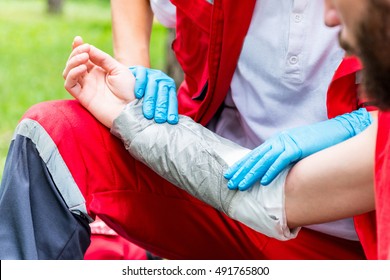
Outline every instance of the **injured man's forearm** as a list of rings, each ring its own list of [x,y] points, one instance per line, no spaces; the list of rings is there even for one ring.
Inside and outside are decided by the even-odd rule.
[[[230,141],[219,136],[185,116],[181,116],[178,125],[159,124],[145,118],[142,112],[142,101],[135,100],[127,106],[114,122],[111,132],[123,141],[126,148],[133,157],[147,165],[158,174],[175,185],[227,215],[233,219],[238,221],[265,235],[282,240],[286,240],[296,237],[300,228],[288,229],[284,207],[284,187],[289,168],[285,170],[268,186],[263,188],[259,183],[247,191],[229,190],[227,186],[227,181],[223,175],[226,169],[250,151]]]

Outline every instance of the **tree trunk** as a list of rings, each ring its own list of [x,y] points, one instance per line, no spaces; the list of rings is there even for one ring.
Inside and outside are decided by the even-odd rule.
[[[48,0],[48,12],[54,14],[58,14],[62,13],[63,9],[63,0]]]
[[[175,39],[176,35],[175,29],[169,29],[167,41],[167,56],[166,67],[165,71],[173,80],[174,78],[177,88],[180,85],[184,78],[184,75],[181,67],[176,58],[171,46],[173,40]]]

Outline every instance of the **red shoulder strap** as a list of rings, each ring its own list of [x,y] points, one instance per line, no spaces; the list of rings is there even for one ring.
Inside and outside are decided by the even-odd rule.
[[[327,97],[327,101],[328,117],[331,118],[345,113],[350,112],[358,108],[358,97],[357,93],[359,84],[357,82],[356,73],[362,69],[362,66],[359,60],[355,57],[345,57],[342,61],[335,73],[328,89]]]
[[[389,233],[390,227],[390,216],[389,218],[390,208],[389,200],[390,198],[390,139],[390,111],[379,112],[378,117],[378,128],[375,158],[375,188],[377,220],[378,248],[378,259],[390,259],[390,237]]]
[[[190,0],[192,1],[186,0],[171,0],[171,2],[185,14],[189,18],[201,28],[204,32],[209,33],[211,21],[210,20],[210,15],[212,11],[212,5],[205,0]],[[190,30],[187,31],[190,32]]]
[[[213,11],[210,33],[209,63],[209,72],[208,91],[201,107],[197,114],[196,119],[200,120],[202,124],[207,124],[223,102],[228,91],[241,51],[243,42],[249,28],[256,0],[236,1],[230,1],[214,0]]]

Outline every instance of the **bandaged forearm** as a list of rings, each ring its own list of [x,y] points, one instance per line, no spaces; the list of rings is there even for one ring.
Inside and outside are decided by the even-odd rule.
[[[283,240],[287,240],[295,237],[300,229],[290,230],[287,226],[284,208],[284,185],[288,170],[283,171],[270,186],[264,187],[259,184],[247,191],[229,190],[223,174],[227,167],[245,155],[249,150],[219,136],[187,117],[181,116],[177,125],[159,124],[145,118],[142,112],[142,101],[136,100],[129,104],[114,122],[111,132],[123,141],[126,148],[133,157],[142,162],[168,181],[234,219],[268,236]]]

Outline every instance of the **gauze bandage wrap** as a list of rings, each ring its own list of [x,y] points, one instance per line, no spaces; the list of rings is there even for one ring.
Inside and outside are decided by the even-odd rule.
[[[290,232],[286,224],[284,209],[284,183],[288,170],[282,172],[272,184],[266,187],[257,185],[247,192],[242,192],[235,190],[228,190],[227,185],[227,180],[222,176],[227,167],[249,152],[249,150],[219,136],[187,117],[181,116],[177,125],[159,124],[145,118],[142,112],[142,100],[136,100],[129,104],[114,122],[111,132],[123,141],[126,148],[133,157],[142,162],[168,181],[234,219],[268,236],[283,240],[287,240],[295,237],[299,229]]]

